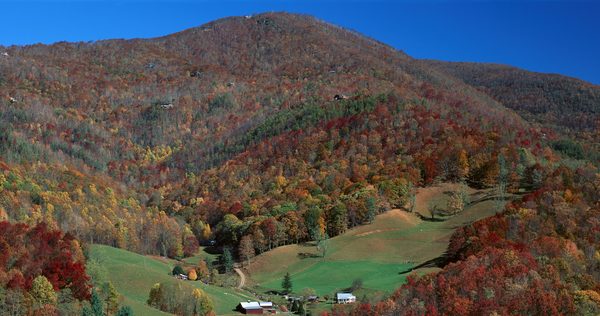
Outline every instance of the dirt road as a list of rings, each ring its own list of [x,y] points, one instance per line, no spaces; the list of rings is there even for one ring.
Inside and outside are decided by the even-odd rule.
[[[245,275],[242,270],[236,267],[234,270],[240,277],[240,281],[237,288],[240,289],[242,289],[245,285],[246,279]]]

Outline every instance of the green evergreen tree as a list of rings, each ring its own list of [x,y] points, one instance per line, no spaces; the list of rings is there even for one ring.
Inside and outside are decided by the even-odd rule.
[[[90,304],[91,302],[91,307],[92,315],[97,316],[103,316],[104,314],[103,307],[103,303],[99,295],[95,289],[92,289],[92,294]]]
[[[282,282],[282,287],[286,293],[290,293],[293,287],[290,274],[287,272]]]
[[[172,271],[172,275],[186,274],[185,273],[185,272],[181,266],[180,265],[176,265],[173,269]]]
[[[116,290],[111,281],[108,282],[105,282],[102,287],[102,292],[105,304],[106,304],[106,310],[108,314],[112,314],[116,312],[118,308],[119,293]]]
[[[122,306],[118,311],[116,315],[117,316],[132,316],[134,315],[132,310],[131,307],[127,306]]]
[[[231,251],[229,247],[225,247],[221,258],[225,271],[225,273],[228,273],[232,271],[234,263],[233,258]]]
[[[84,305],[86,306],[83,306],[81,313],[82,316],[95,316],[95,315],[92,309],[89,305]]]

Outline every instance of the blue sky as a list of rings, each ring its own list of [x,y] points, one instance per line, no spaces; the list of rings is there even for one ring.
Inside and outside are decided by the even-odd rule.
[[[152,37],[164,35],[199,25],[221,17],[271,11],[284,11],[310,14],[327,21],[347,27],[403,50],[413,57],[455,61],[475,61],[508,64],[535,71],[564,74],[600,84],[600,1],[497,1],[481,0],[459,1],[444,0],[428,1],[405,0],[389,1],[380,0],[360,1],[310,0],[306,1],[288,0],[267,1],[233,0],[209,1],[205,0],[169,1],[118,0],[104,1],[81,0],[77,1],[40,0],[36,2],[0,0],[0,45],[20,45],[61,41],[83,41],[116,38]]]

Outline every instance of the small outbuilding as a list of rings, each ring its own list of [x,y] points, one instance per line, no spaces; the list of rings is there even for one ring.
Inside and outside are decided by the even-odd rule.
[[[259,304],[263,310],[263,312],[265,312],[275,314],[276,312],[274,304],[271,302],[259,302]]]
[[[178,279],[184,280],[188,280],[188,276],[184,274],[179,274],[175,276]]]
[[[339,304],[344,304],[355,303],[356,301],[356,296],[355,296],[351,293],[337,293],[336,296],[336,303]]]

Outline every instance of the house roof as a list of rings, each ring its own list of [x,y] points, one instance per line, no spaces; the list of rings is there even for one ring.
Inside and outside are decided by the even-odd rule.
[[[336,295],[338,300],[343,299],[348,299],[355,298],[355,296],[350,293],[337,293]]]
[[[271,308],[273,307],[273,303],[271,302],[240,302],[241,307],[248,310],[249,309],[254,309]]]
[[[258,302],[240,302],[241,307],[245,309],[260,309],[262,308]]]

